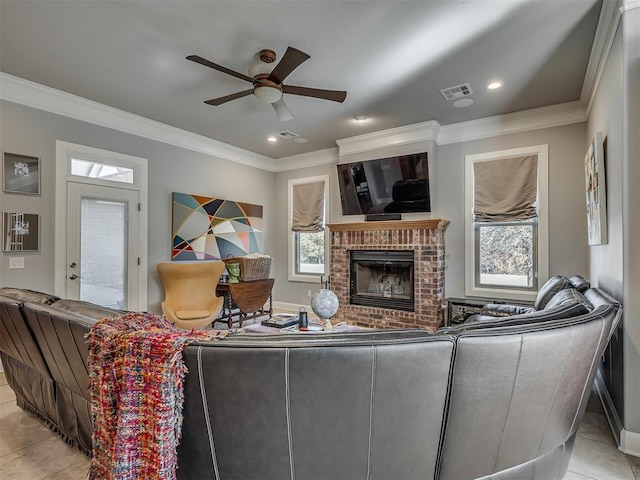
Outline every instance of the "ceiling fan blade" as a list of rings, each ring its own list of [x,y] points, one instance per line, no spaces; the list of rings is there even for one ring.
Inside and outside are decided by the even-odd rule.
[[[273,107],[277,115],[280,122],[288,121],[294,118],[294,116],[288,108],[284,101],[281,98],[280,100],[271,104]]]
[[[249,82],[253,84],[253,79],[246,75],[235,71],[214,63],[208,60],[196,55],[190,55],[185,58],[187,59],[200,64],[222,72],[227,74]]]
[[[292,71],[305,61],[309,59],[309,55],[299,50],[292,47],[288,47],[284,55],[278,64],[269,75],[268,80],[272,81],[280,85]]]
[[[341,103],[346,99],[347,91],[340,91],[320,89],[288,85],[282,85],[283,93],[298,95],[323,99]]]
[[[230,101],[247,96],[253,93],[253,89],[250,89],[243,91],[217,98],[203,102],[209,105],[218,106]]]

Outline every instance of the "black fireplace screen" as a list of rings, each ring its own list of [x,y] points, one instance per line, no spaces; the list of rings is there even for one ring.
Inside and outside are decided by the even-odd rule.
[[[350,304],[396,309],[410,311],[414,311],[414,251],[350,251]]]

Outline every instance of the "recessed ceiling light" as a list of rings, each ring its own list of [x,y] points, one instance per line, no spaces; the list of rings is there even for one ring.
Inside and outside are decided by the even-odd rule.
[[[502,87],[503,86],[503,82],[501,81],[496,81],[492,82],[487,85],[487,89],[492,90],[498,89]]]
[[[354,116],[354,120],[359,123],[367,121],[369,118],[368,116],[363,114],[359,114],[359,115]]]
[[[271,135],[272,136],[267,137],[267,141],[272,142],[277,142],[277,138],[275,136]]]
[[[471,99],[467,98],[463,98],[458,100],[453,103],[454,107],[460,108],[464,108],[469,106],[473,104],[475,102]]]
[[[308,142],[308,139],[303,137],[298,137],[292,140],[294,141],[294,142],[299,144],[303,144]]]

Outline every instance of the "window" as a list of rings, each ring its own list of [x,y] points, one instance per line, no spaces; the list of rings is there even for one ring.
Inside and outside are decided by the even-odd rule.
[[[547,145],[466,156],[465,180],[466,234],[466,269],[465,294],[472,296],[494,297],[526,300],[535,298],[539,285],[548,278],[547,188],[548,150]]]
[[[327,234],[325,230],[325,222],[327,207],[329,175],[289,180],[289,227],[290,231],[289,240],[289,280],[317,282],[319,277],[326,274],[325,268],[327,253],[325,246],[327,239]]]
[[[134,183],[134,168],[103,163],[91,160],[82,159],[71,157],[71,175],[117,182],[132,184]]]

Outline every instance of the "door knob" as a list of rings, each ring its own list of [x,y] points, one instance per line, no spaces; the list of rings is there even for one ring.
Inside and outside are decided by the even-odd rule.
[[[69,277],[69,279],[74,280],[81,277],[77,276],[79,275],[72,274]]]

